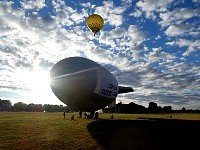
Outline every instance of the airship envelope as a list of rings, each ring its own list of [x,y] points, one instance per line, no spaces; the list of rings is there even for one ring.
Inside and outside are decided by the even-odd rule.
[[[85,111],[90,112],[98,110],[103,108],[107,106],[113,102],[116,98],[119,93],[124,93],[129,92],[134,90],[129,88],[128,89],[121,87],[119,89],[118,83],[115,77],[107,70],[104,67],[93,61],[82,57],[70,57],[59,61],[52,68],[50,72],[50,86],[53,92],[59,100],[67,105],[72,108],[78,109],[80,111]]]

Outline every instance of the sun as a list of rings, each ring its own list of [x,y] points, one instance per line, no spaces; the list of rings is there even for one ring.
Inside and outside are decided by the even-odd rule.
[[[47,87],[49,87],[50,80],[49,73],[45,71],[41,70],[35,70],[31,72],[29,78],[28,76],[29,81],[26,82],[28,83],[30,88],[34,91],[41,94],[46,91],[43,91],[47,89]]]
[[[29,98],[35,102],[33,103],[37,102],[41,104],[48,104],[48,96],[51,95],[52,92],[50,88],[50,78],[49,71],[47,71],[40,69],[34,69],[36,70],[28,71],[22,71],[15,77],[17,77],[18,85],[19,83],[21,87],[28,92],[28,98]]]
[[[29,82],[29,87],[30,87],[32,92],[30,94],[31,98],[34,98],[32,99],[42,102],[40,103],[44,103],[48,104],[48,96],[51,91],[50,86],[50,78],[49,73],[48,71],[40,70],[33,70],[35,71],[31,72],[30,77],[29,79],[33,80]]]
[[[27,88],[29,88],[31,90],[38,91],[38,92],[42,90],[48,86],[49,84],[49,74],[46,72],[42,70],[36,70],[28,72],[23,75],[23,80],[27,86]]]

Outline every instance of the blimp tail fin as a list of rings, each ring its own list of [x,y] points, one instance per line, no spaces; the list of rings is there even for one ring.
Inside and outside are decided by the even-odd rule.
[[[126,93],[131,92],[133,92],[134,91],[132,87],[128,87],[118,86],[119,90],[118,89],[118,94]]]

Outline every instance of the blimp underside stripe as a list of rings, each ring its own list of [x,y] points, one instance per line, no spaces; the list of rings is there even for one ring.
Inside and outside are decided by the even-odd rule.
[[[96,69],[97,77],[96,87],[95,88],[94,93],[99,94],[99,93],[101,86],[101,77],[100,70]]]

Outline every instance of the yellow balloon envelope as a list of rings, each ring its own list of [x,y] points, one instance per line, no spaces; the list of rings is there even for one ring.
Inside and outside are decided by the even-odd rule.
[[[94,34],[94,37],[96,33],[102,28],[104,24],[104,20],[103,19],[100,15],[94,14],[92,15],[91,15],[87,18],[86,23],[88,27]]]

